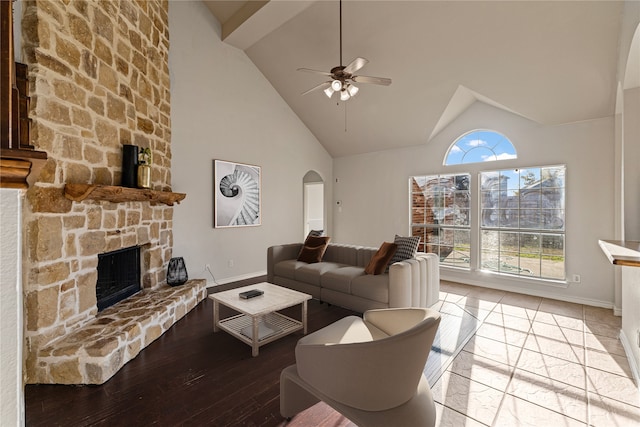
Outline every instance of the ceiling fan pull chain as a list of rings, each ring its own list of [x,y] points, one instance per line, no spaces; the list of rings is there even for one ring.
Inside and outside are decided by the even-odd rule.
[[[344,106],[344,131],[346,134],[347,130],[347,104],[345,101]]]

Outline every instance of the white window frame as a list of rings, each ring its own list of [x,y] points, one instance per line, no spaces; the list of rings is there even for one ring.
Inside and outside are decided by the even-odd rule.
[[[566,192],[566,165],[545,166],[479,171],[477,177],[479,222],[478,227],[479,238],[476,264],[479,270],[487,272],[531,278],[548,281],[566,281],[566,212],[565,208]],[[482,175],[499,174],[497,189],[489,190],[482,183]],[[522,186],[523,173],[539,169],[540,175],[527,185]],[[497,238],[498,249],[487,249],[483,244],[492,233]],[[508,184],[501,177],[518,174],[518,184]],[[545,171],[561,170],[561,177],[543,176]],[[557,271],[559,266],[554,266],[553,261],[557,256],[562,259],[561,271]],[[553,242],[560,237],[562,242],[561,249],[553,248]],[[526,190],[531,190],[526,200],[522,193]],[[491,200],[489,206],[482,203],[489,198],[497,200]],[[536,207],[522,207],[525,202]],[[484,257],[490,254],[494,256],[490,259]],[[513,248],[517,243],[517,251]]]
[[[419,247],[420,251],[435,253],[440,257],[440,265],[467,270],[471,269],[470,261],[471,239],[471,220],[473,215],[471,205],[471,188],[472,182],[470,173],[460,173],[437,174],[413,176],[409,180],[410,216],[411,235],[421,237]],[[425,206],[414,205],[414,201],[421,196],[425,198]],[[424,187],[429,181],[431,187],[425,195]],[[438,193],[437,197],[427,197],[434,192]],[[422,189],[417,191],[413,182]]]

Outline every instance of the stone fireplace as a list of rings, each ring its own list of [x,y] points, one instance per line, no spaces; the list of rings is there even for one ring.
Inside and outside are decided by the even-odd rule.
[[[137,353],[204,297],[203,284],[180,290],[166,287],[166,267],[172,255],[172,206],[146,201],[115,202],[94,200],[72,201],[64,196],[65,184],[121,185],[122,144],[132,144],[153,150],[152,190],[171,191],[171,153],[168,9],[167,0],[121,1],[50,0],[46,1],[23,1],[21,22],[23,58],[29,69],[33,147],[49,155],[37,182],[28,191],[23,209],[24,239],[23,278],[25,301],[26,376],[28,383],[71,383],[75,381],[99,383]],[[141,298],[155,313],[158,304],[149,301],[163,300],[170,315],[137,312],[132,323],[110,314],[115,306],[98,315],[96,295],[98,254],[133,246],[145,246],[141,258]],[[97,343],[91,339],[108,325],[121,327],[110,329],[110,341]],[[143,308],[138,301],[124,311]],[[156,321],[163,325],[150,331],[146,326],[157,326]],[[158,298],[150,296],[153,290],[161,293]],[[77,343],[77,339],[86,340],[86,345]]]

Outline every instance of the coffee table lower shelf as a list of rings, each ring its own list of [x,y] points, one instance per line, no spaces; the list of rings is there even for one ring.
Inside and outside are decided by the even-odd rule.
[[[273,312],[261,316],[258,320],[258,339],[254,341],[253,336],[253,317],[245,314],[241,314],[223,319],[219,321],[218,326],[220,329],[224,330],[252,347],[256,344],[259,346],[269,343],[289,334],[297,331],[303,329],[303,323],[277,312]],[[273,331],[271,332],[265,330],[265,326]],[[264,332],[262,338],[260,332]]]
[[[307,331],[307,303],[312,297],[307,294],[266,282],[265,282],[213,293],[207,297],[213,301],[213,332],[223,330],[252,347],[252,357],[258,356],[259,347],[301,329],[305,335]],[[301,305],[301,316],[299,320],[284,315],[280,311],[297,305]],[[219,318],[221,305],[233,310],[238,314],[223,319]],[[248,299],[241,298],[242,293],[253,290],[263,291],[259,297]]]

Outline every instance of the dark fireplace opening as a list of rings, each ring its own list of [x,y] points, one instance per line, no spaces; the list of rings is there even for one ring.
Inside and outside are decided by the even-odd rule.
[[[96,293],[98,312],[136,293],[141,290],[140,281],[140,248],[135,246],[98,255],[98,278],[96,286]]]

